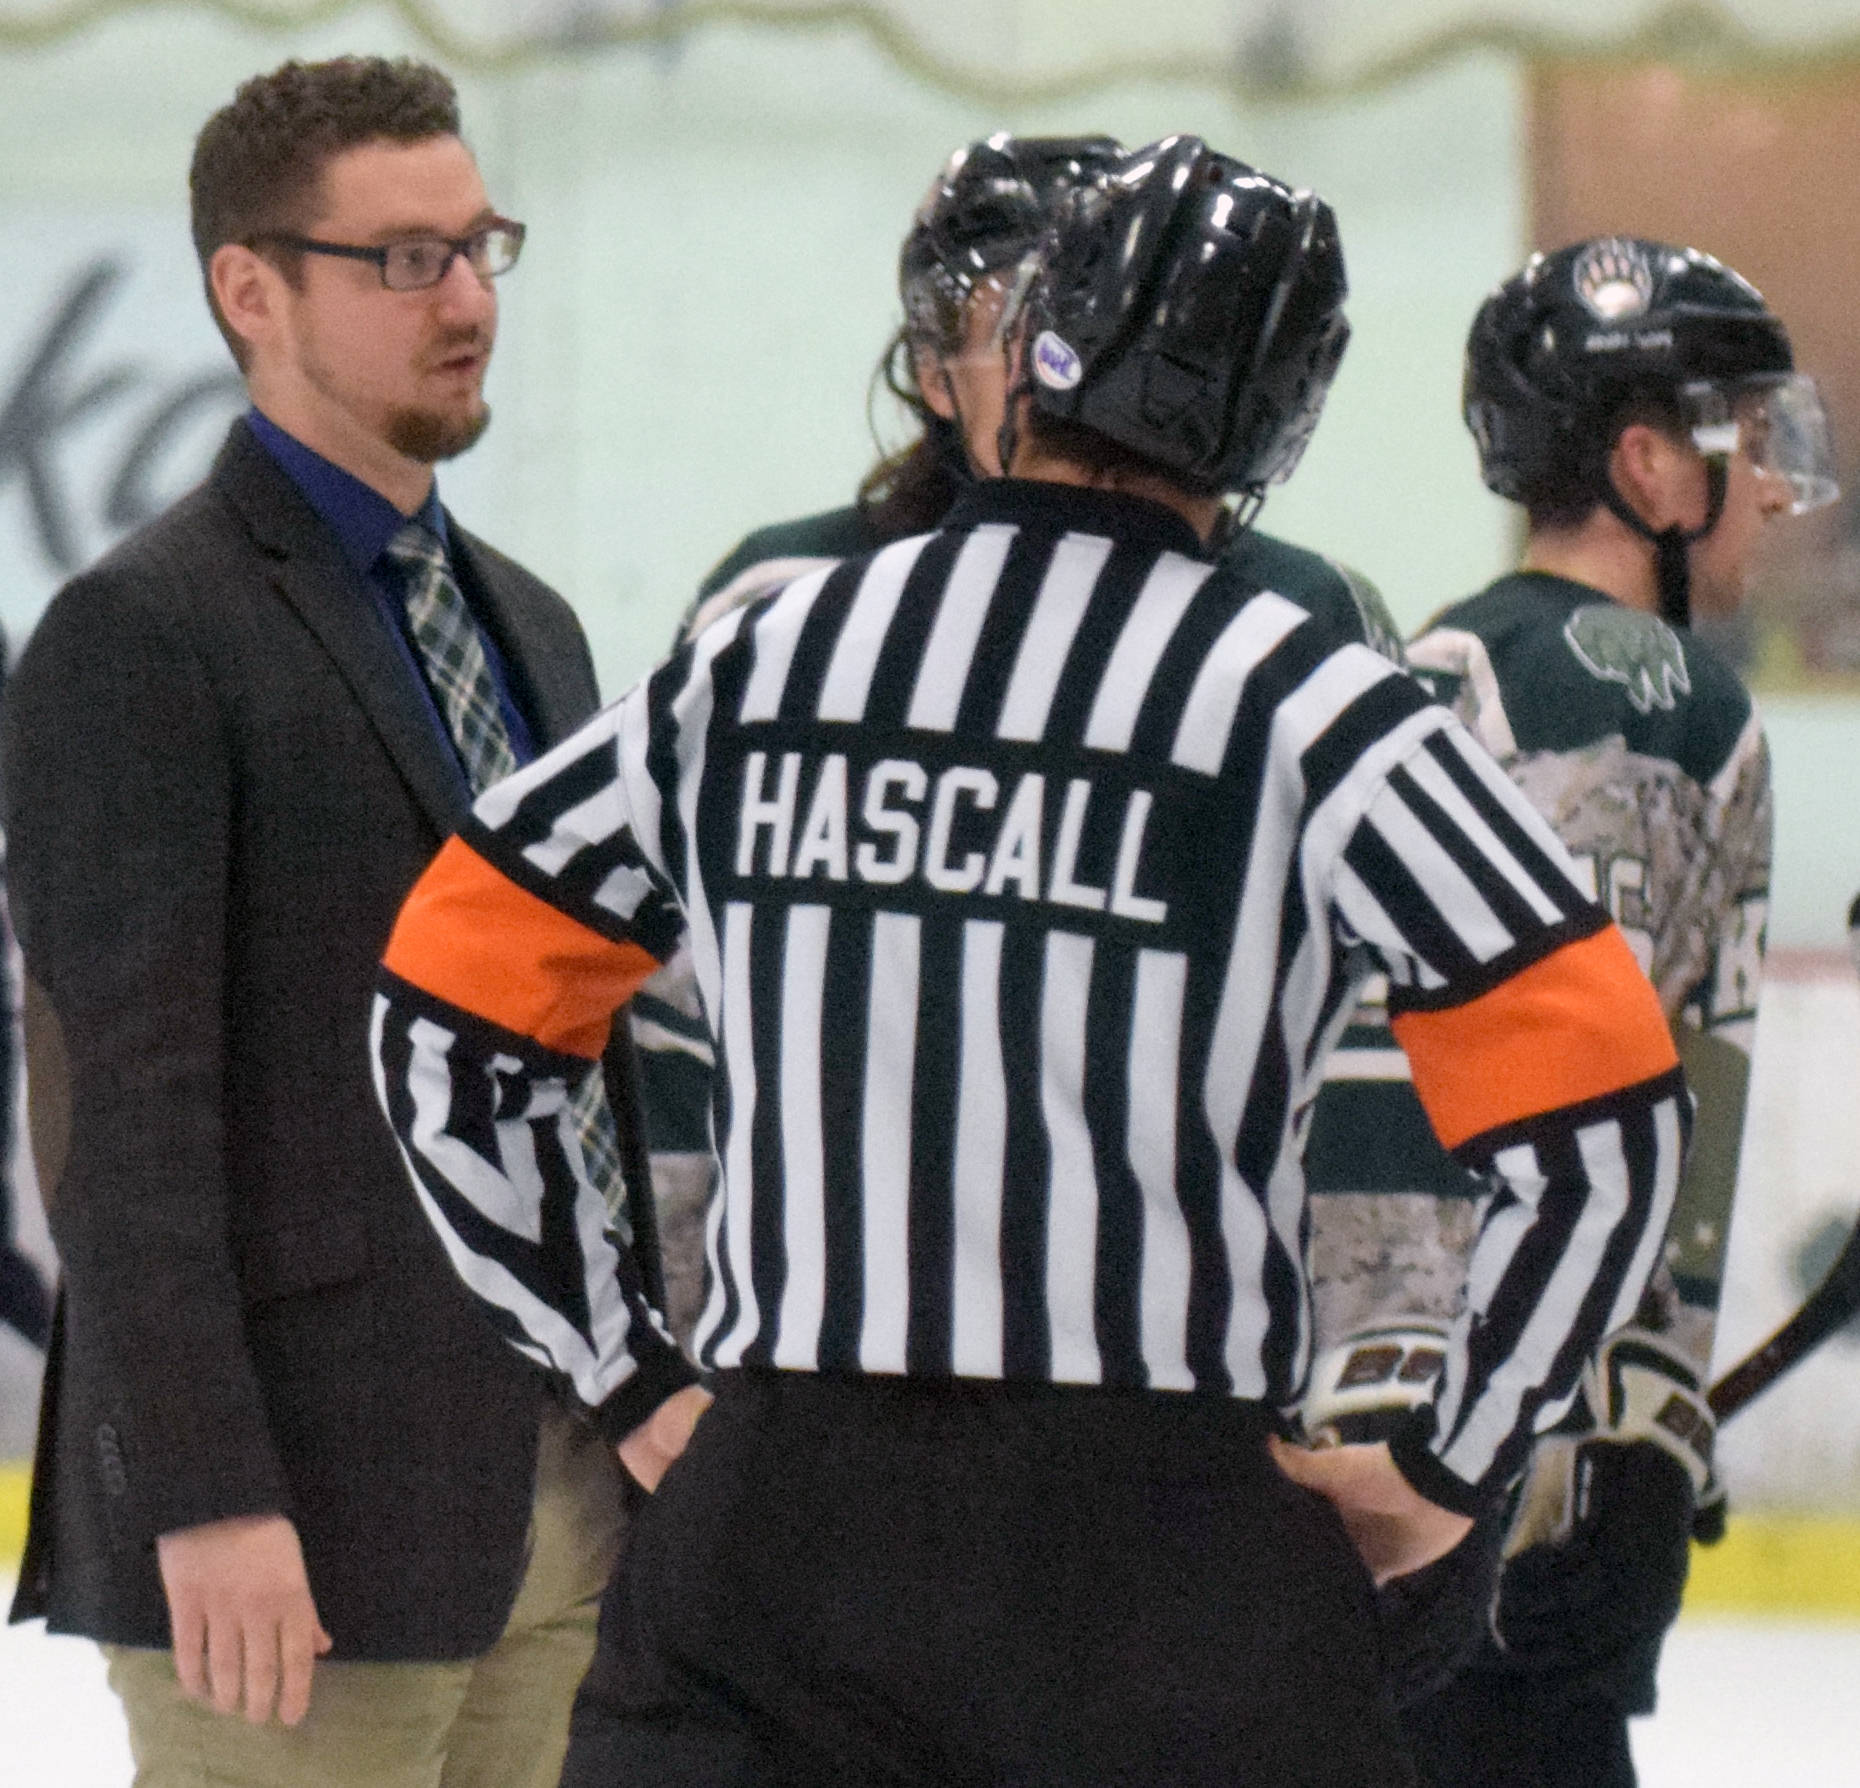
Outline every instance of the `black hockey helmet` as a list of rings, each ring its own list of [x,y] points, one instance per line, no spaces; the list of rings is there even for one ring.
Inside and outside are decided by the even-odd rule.
[[[1099,182],[1078,188],[1058,212],[1028,304],[1022,381],[1037,414],[1082,426],[1129,449],[1194,489],[1254,494],[1291,474],[1309,438],[1350,334],[1343,312],[1347,284],[1336,220],[1329,206],[1185,134],[1127,153]]]
[[[1706,253],[1640,238],[1603,236],[1537,256],[1490,295],[1475,316],[1466,347],[1462,412],[1478,446],[1484,482],[1496,493],[1528,505],[1602,503],[1658,546],[1663,613],[1683,623],[1688,608],[1685,548],[1715,527],[1722,509],[1727,458],[1740,442],[1736,403],[1758,393],[1763,397],[1760,464],[1790,485],[1797,513],[1831,501],[1838,492],[1826,425],[1812,381],[1796,373],[1788,333],[1753,285]],[[1610,453],[1631,405],[1649,400],[1668,408],[1707,459],[1710,499],[1706,521],[1700,530],[1653,533],[1616,491],[1608,469]]]
[[[912,345],[948,352],[961,345],[966,304],[980,282],[1017,264],[1039,245],[1057,200],[1075,185],[1093,179],[1117,160],[1121,147],[1110,137],[1018,137],[1001,132],[955,151],[921,202],[900,251],[899,286],[906,319],[905,335]]]

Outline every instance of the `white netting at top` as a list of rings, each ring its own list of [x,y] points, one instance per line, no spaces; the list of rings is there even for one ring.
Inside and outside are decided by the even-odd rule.
[[[864,34],[899,66],[943,90],[1001,103],[1064,99],[1131,77],[1194,82],[1262,96],[1308,97],[1382,87],[1479,47],[1525,55],[1675,58],[1708,66],[1784,66],[1860,53],[1860,0],[1175,0],[1138,8],[1123,0],[383,0],[416,36],[455,67],[490,71],[608,47],[673,43],[722,26],[805,34],[847,30]],[[47,42],[119,13],[146,8],[146,0],[0,0],[0,48]],[[194,9],[253,26],[292,31],[334,22],[358,8],[357,0],[194,0]]]

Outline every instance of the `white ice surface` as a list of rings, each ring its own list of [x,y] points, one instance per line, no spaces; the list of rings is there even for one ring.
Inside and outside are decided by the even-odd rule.
[[[0,1779],[10,1788],[129,1788],[133,1773],[124,1723],[116,1697],[108,1689],[101,1652],[87,1640],[47,1636],[41,1623],[0,1628]],[[0,1603],[10,1604],[13,1586],[10,1576],[0,1576]]]
[[[1835,1788],[1860,1783],[1860,1719],[1856,1719],[1855,1685],[1860,1683],[1860,1624],[1810,1624],[1748,1619],[1690,1618],[1669,1639],[1662,1672],[1660,1712],[1635,1726],[1634,1746],[1643,1788]],[[0,1778],[11,1788],[129,1788],[132,1772],[120,1711],[107,1688],[99,1653],[85,1641],[48,1637],[37,1625],[0,1630]]]
[[[1659,1711],[1632,1729],[1642,1788],[1851,1788],[1860,1782],[1860,1718],[1856,1714],[1856,1685],[1860,1683],[1860,1624],[1789,1622],[1750,1618],[1685,1618],[1669,1637],[1662,1661]]]

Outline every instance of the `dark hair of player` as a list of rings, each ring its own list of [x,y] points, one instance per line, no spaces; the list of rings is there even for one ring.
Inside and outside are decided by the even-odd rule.
[[[925,401],[917,383],[914,351],[906,329],[900,326],[875,369],[869,390],[868,411],[882,387],[915,418],[919,429],[915,438],[896,450],[882,455],[861,480],[855,499],[876,531],[885,538],[902,538],[936,527],[971,476],[961,432],[954,423],[936,414]]]
[[[1530,529],[1565,529],[1581,526],[1603,501],[1592,474],[1593,448],[1588,448],[1543,468],[1522,500]],[[1590,417],[1594,440],[1604,444],[1603,452],[1612,447],[1626,429],[1637,424],[1649,426],[1677,440],[1686,438],[1687,421],[1669,386],[1624,387],[1608,402],[1598,405]]]

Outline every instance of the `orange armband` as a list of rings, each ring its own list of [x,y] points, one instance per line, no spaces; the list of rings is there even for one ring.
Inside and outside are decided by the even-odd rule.
[[[638,944],[611,940],[518,885],[457,836],[449,840],[416,884],[402,908],[384,956],[384,966],[396,976],[450,1004],[561,1053],[597,1060],[607,1045],[613,1016],[660,964]]]
[[[1487,1132],[1558,1108],[1579,1105],[1655,1078],[1677,1066],[1677,1052],[1658,998],[1617,927],[1610,926],[1560,948],[1483,994],[1455,1007],[1407,1011],[1391,1018],[1391,1029],[1408,1057],[1418,1094],[1443,1145],[1450,1149]]]

